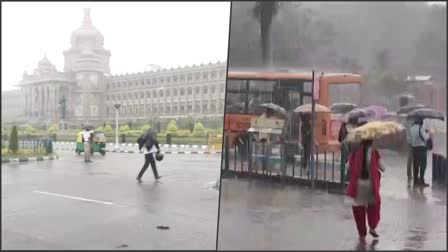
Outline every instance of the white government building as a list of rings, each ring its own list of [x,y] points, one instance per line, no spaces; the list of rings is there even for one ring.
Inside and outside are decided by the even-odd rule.
[[[118,75],[110,74],[109,66],[110,52],[103,47],[104,37],[92,24],[90,16],[90,9],[85,9],[82,25],[71,34],[71,48],[64,52],[65,61],[63,72],[58,71],[54,65],[45,57],[39,61],[38,66],[32,74],[24,73],[22,80],[19,84],[23,98],[23,112],[27,122],[49,121],[59,122],[63,114],[63,107],[65,102],[65,123],[76,125],[87,123],[94,124],[114,121],[116,110],[113,104],[120,104],[120,119],[129,120],[153,118],[177,118],[192,115],[199,117],[223,117],[224,109],[226,62],[221,62],[196,65],[173,69],[160,69],[137,73]],[[7,94],[2,94],[2,99],[8,99]]]

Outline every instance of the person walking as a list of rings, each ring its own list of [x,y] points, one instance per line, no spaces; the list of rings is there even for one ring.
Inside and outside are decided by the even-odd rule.
[[[306,171],[309,162],[312,142],[311,135],[311,115],[306,113],[307,114],[302,114],[301,119],[301,142],[303,149],[302,162],[302,166]]]
[[[156,137],[156,132],[151,129],[148,130],[148,131],[141,136],[140,137],[137,141],[139,145],[139,149],[140,151],[143,147],[144,148],[143,153],[145,157],[145,162],[136,179],[140,182],[143,175],[150,164],[155,178],[157,180],[161,178],[158,173],[155,160],[155,154],[160,152],[159,142],[158,141]]]
[[[353,150],[349,157],[350,175],[349,183],[347,188],[346,195],[351,199],[352,205],[352,209],[360,240],[364,241],[367,234],[366,221],[366,216],[368,221],[369,233],[375,238],[380,237],[376,231],[380,218],[380,214],[381,200],[379,191],[381,174],[380,171],[385,171],[385,167],[382,162],[378,151],[372,147],[373,140],[363,140],[357,150]]]
[[[88,163],[92,162],[90,158],[91,156],[91,147],[93,140],[93,136],[92,131],[88,130],[89,129],[84,129],[83,135],[84,149],[84,154],[85,162]]]
[[[414,123],[410,129],[410,137],[412,149],[414,165],[413,182],[414,186],[422,186],[426,187],[430,185],[424,182],[424,177],[427,164],[427,142],[430,138],[430,134],[428,130],[423,128],[423,119],[417,118]]]

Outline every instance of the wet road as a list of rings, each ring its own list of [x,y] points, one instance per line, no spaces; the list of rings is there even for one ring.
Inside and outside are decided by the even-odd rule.
[[[368,237],[367,245],[358,244],[356,227],[352,216],[351,207],[344,199],[342,195],[330,194],[320,190],[312,192],[307,188],[256,179],[223,179],[221,190],[221,209],[218,248],[231,250],[238,249],[269,250],[278,249],[309,250],[332,249],[355,250],[432,250],[446,250],[446,190],[426,188],[422,191],[407,186],[405,165],[404,158],[387,152],[383,156],[388,168],[382,179],[381,185],[382,203],[381,220],[377,230],[380,234],[380,238],[377,243],[372,242],[372,238]],[[430,182],[431,176],[430,161],[425,178]]]
[[[111,153],[103,157],[95,155],[91,164],[84,164],[82,156],[75,156],[72,151],[59,151],[60,159],[52,161],[2,164],[2,249],[114,249],[118,248],[129,249],[214,249],[216,241],[216,229],[219,191],[211,186],[219,177],[221,155],[165,155],[165,160],[159,163],[159,172],[162,177],[159,183],[154,181],[150,167],[144,175],[142,184],[138,184],[135,178],[142,165],[143,155],[120,153]],[[156,226],[169,226],[170,230],[158,230]]]

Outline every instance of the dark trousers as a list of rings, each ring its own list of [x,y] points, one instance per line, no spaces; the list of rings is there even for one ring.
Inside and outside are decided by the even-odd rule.
[[[310,148],[308,146],[304,145],[303,150],[302,163],[302,167],[305,169],[307,169],[308,164],[310,160]]]
[[[156,162],[155,164],[154,154],[152,153],[148,153],[150,154],[145,154],[145,162],[143,166],[138,175],[138,178],[141,178],[148,167],[151,163],[152,170],[155,178],[158,178],[159,176],[157,171]]]
[[[419,181],[417,180],[423,181],[424,179],[425,172],[427,163],[427,151],[426,147],[420,146],[416,147],[413,147],[414,171],[414,181]]]

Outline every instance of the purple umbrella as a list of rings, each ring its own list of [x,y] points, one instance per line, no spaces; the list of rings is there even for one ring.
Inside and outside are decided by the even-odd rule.
[[[373,111],[374,115],[372,116],[376,119],[377,119],[381,118],[383,114],[387,112],[387,108],[383,107],[384,106],[373,105],[366,108],[369,109],[367,110]]]

